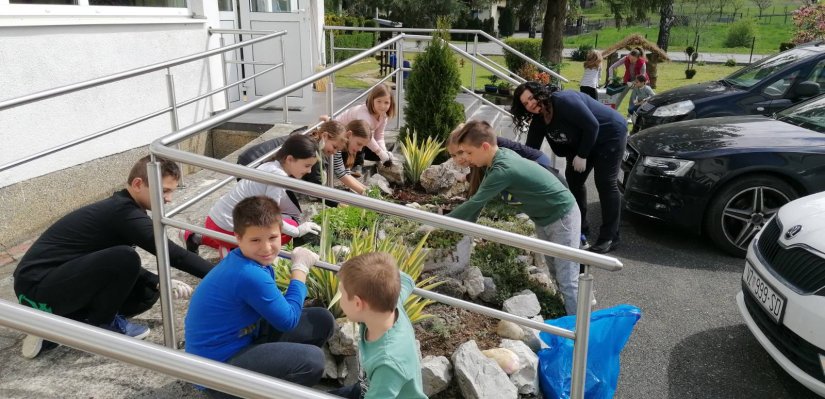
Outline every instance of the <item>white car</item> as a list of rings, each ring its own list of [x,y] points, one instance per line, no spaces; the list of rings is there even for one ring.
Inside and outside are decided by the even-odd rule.
[[[758,341],[780,366],[799,382],[819,395],[825,397],[825,192],[798,199],[782,206],[776,215],[749,245],[742,280],[742,291],[735,296],[739,309],[748,327]]]

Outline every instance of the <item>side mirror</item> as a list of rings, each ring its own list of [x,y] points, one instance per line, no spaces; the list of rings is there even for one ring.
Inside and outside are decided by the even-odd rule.
[[[820,85],[813,81],[804,81],[799,83],[795,89],[795,94],[800,97],[812,97],[818,95],[820,92]]]

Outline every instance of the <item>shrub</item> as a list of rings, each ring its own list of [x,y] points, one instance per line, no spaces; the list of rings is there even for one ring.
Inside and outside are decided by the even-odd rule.
[[[503,41],[511,47],[532,59],[539,60],[541,56],[541,39],[519,38],[509,38]],[[506,50],[504,52],[506,65],[509,70],[514,71],[518,71],[526,62],[516,55]]]
[[[791,49],[795,47],[795,45],[794,43],[786,42],[782,42],[781,44],[780,42],[779,51],[782,52]]]
[[[515,20],[513,12],[511,8],[507,7],[501,9],[498,21],[498,31],[500,37],[508,37],[513,35],[515,26]]]
[[[323,208],[312,220],[319,224],[327,223],[324,229],[332,234],[336,242],[351,239],[353,231],[367,229],[378,219],[378,214],[373,211],[353,206],[345,207],[344,206]],[[367,195],[373,198],[381,198],[380,190],[375,188],[371,188],[367,190]]]
[[[793,12],[793,22],[795,26],[794,36],[792,42],[797,44],[811,41],[816,39],[821,38],[825,35],[825,3],[818,3],[810,5],[803,6]]]
[[[750,46],[755,35],[754,23],[748,19],[742,19],[731,24],[729,27],[725,41],[725,47],[745,47]]]
[[[405,158],[404,169],[406,179],[413,186],[419,182],[422,173],[431,166],[437,155],[443,151],[442,145],[443,141],[434,139],[433,137],[428,137],[420,142],[418,140],[417,133],[413,132],[412,137],[408,135],[405,137],[401,146],[401,151]]]
[[[585,61],[589,52],[593,50],[593,46],[589,44],[582,44],[576,49],[572,52],[571,56],[571,60],[576,61]]]
[[[463,106],[455,100],[460,90],[461,84],[459,67],[455,56],[445,40],[449,37],[447,30],[449,26],[446,22],[439,21],[439,30],[434,33],[435,38],[430,43],[423,53],[417,57],[409,77],[406,82],[406,103],[405,110],[406,124],[398,139],[403,142],[408,133],[415,132],[423,138],[432,137],[434,140],[444,142],[451,130],[465,119]]]
[[[334,37],[335,47],[358,48],[369,48],[375,45],[376,35],[372,32],[355,32],[350,34],[343,34],[335,33]],[[359,51],[337,50],[335,53],[335,63],[340,62],[356,55],[360,52]],[[327,63],[331,62],[331,57],[330,44],[327,35],[326,46]]]
[[[737,64],[735,59],[731,58],[730,58],[726,60],[725,65],[725,66],[730,67],[735,67]]]

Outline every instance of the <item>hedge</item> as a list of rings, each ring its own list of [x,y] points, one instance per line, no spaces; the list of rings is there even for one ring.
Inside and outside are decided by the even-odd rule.
[[[521,38],[508,38],[503,41],[511,47],[532,59],[540,61],[541,55],[541,39]],[[512,71],[518,71],[525,62],[522,58],[506,50],[504,51],[505,61],[508,69]]]

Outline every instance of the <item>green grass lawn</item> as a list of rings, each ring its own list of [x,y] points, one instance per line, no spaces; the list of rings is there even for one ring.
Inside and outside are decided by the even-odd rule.
[[[684,74],[685,63],[670,62],[658,64],[657,93],[681,86],[719,79],[735,71],[740,67],[729,67],[717,64],[696,65],[697,75],[692,79],[686,79]],[[352,76],[354,75],[365,76],[376,79],[378,78],[378,64],[375,59],[371,58],[355,64],[335,74],[336,87],[364,89],[373,85],[368,82]],[[567,61],[562,64],[561,75],[570,80],[564,88],[579,90],[579,80],[583,73],[582,62]],[[489,83],[488,79],[492,74],[481,66],[476,66],[476,90],[483,89],[484,84]],[[464,66],[459,68],[461,75],[462,85],[469,88],[472,74],[471,62],[465,61]],[[490,59],[504,66],[504,56],[494,56]],[[624,113],[627,107],[628,95],[619,108]],[[413,63],[416,54],[407,54]],[[601,79],[605,79],[605,68]]]

